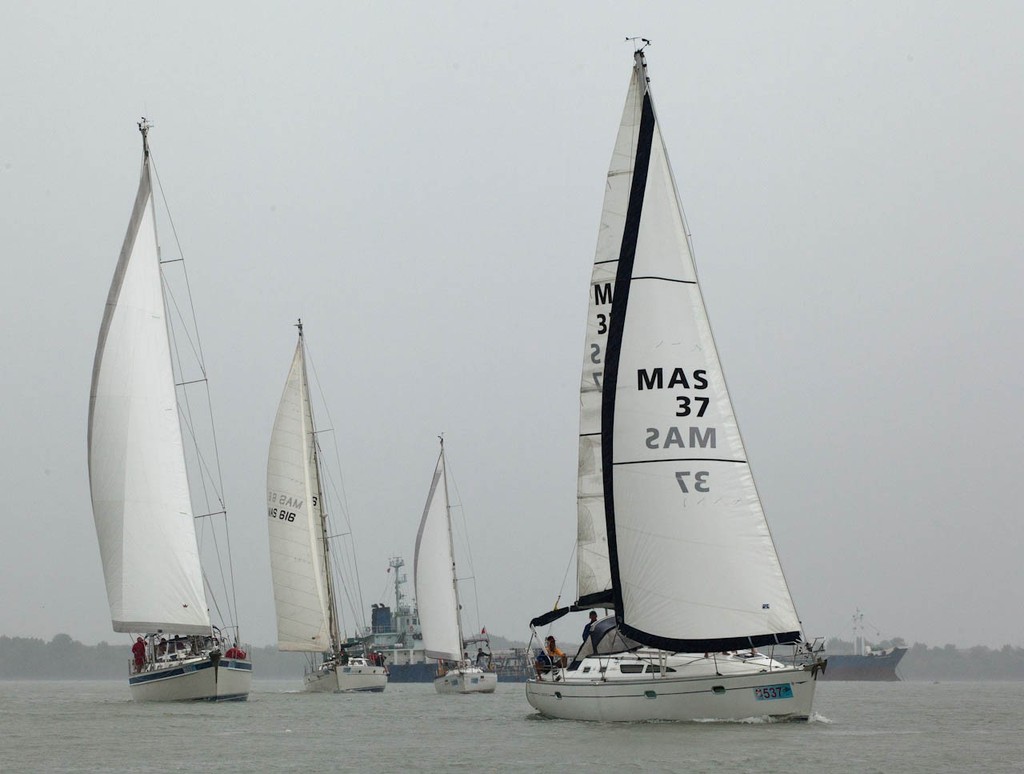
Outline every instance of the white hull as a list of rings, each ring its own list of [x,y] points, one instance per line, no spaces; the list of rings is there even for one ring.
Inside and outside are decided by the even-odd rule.
[[[738,720],[767,717],[779,720],[805,720],[810,716],[815,686],[815,675],[810,668],[793,668],[764,657],[745,659],[734,656],[707,658],[702,655],[651,657],[645,658],[633,656],[586,658],[575,671],[561,669],[526,682],[527,701],[542,714],[556,718],[598,721],[653,721]],[[625,673],[619,668],[624,665],[629,669],[643,668],[641,673]]]
[[[385,667],[366,665],[347,665],[336,667],[332,664],[305,675],[304,690],[310,692],[342,693],[347,692],[383,692],[387,686],[388,676]]]
[[[245,701],[250,691],[252,678],[252,663],[246,660],[221,658],[215,666],[209,657],[198,657],[181,662],[148,664],[144,672],[130,676],[129,682],[133,700],[142,702],[195,701]]]
[[[486,672],[478,668],[465,668],[461,669],[454,669],[442,676],[435,678],[434,683],[435,690],[439,693],[446,694],[494,693],[497,683],[497,675],[493,672]]]

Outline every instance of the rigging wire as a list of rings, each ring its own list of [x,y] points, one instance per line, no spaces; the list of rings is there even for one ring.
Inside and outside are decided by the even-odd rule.
[[[206,514],[214,511],[210,500],[216,501],[223,516],[227,559],[227,574],[218,542],[216,526],[211,520],[210,529],[227,608],[227,617],[223,614],[206,571],[202,569],[204,581],[220,620],[234,629],[237,637],[239,632],[237,621],[237,599],[233,571],[233,562],[224,496],[223,477],[211,395],[196,313],[191,291],[182,245],[175,226],[152,151],[150,149],[149,160],[163,204],[163,210],[169,224],[181,265],[181,274],[191,319],[190,327],[174,293],[160,260],[161,286],[180,323],[176,327],[169,318],[167,326],[173,354],[172,358],[181,384],[176,384],[176,392],[180,386],[179,416],[190,437]],[[199,368],[202,378],[194,381],[204,383],[213,465],[203,450],[196,430],[179,341],[183,336],[193,354],[193,366]],[[205,526],[201,524],[197,541],[201,551]]]
[[[455,477],[447,463],[451,453],[446,449],[446,458],[445,471],[449,478],[456,497],[457,504],[453,505],[449,503],[449,509],[457,508],[460,514],[462,525],[462,541],[464,545],[465,557],[470,571],[470,575],[457,578],[457,582],[471,581],[473,592],[476,627],[477,632],[481,627],[481,618],[479,610],[479,596],[476,581],[476,575],[471,552],[471,542],[469,538],[468,524],[465,514],[465,510]]]
[[[337,502],[340,508],[344,531],[334,537],[348,536],[349,540],[342,543],[342,551],[331,552],[333,568],[341,579],[344,593],[354,617],[354,624],[359,632],[366,629],[365,610],[356,554],[355,539],[351,521],[351,514],[340,463],[341,459],[335,427],[307,339],[304,335],[303,341],[306,352],[306,360],[312,374],[329,429],[318,431],[315,441],[318,449],[322,449],[319,439],[319,433],[329,432],[332,438],[333,454],[333,465],[324,465],[324,456],[320,454],[322,475],[326,478],[328,502]],[[327,514],[330,531],[334,533],[332,509]]]

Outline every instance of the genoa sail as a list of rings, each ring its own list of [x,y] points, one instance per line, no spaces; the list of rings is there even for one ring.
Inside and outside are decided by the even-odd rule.
[[[703,301],[676,188],[648,86],[642,53],[637,54],[627,107],[637,128],[629,195],[608,326],[601,414],[602,473],[612,590],[620,631],[637,642],[673,651],[721,650],[800,640],[799,621],[759,499],[738,428]]]
[[[211,632],[193,516],[177,402],[161,276],[149,155],[147,148],[132,215],[109,292],[94,359],[88,422],[88,460],[91,498],[113,628],[117,632],[173,631],[189,635]]]
[[[330,582],[323,537],[323,516],[312,412],[308,390],[303,342],[301,332],[274,423],[268,459],[267,484],[269,535],[279,649],[285,651],[323,652],[332,650]]]

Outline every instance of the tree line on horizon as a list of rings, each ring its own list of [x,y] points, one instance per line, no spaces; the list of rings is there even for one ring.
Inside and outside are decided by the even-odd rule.
[[[127,639],[124,644],[111,644],[103,641],[94,646],[86,645],[61,632],[48,642],[40,638],[0,636],[0,680],[35,679],[119,679],[127,677],[132,660],[131,641]],[[304,653],[280,652],[274,644],[260,647],[249,647],[248,654],[254,663],[256,679],[303,679],[308,657]],[[524,647],[523,643],[516,643],[497,636],[491,636],[492,648]]]
[[[0,680],[79,679],[123,679],[128,675],[131,658],[130,643],[112,645],[104,641],[92,646],[86,645],[61,632],[48,642],[40,638],[0,636]],[[933,647],[920,643],[907,646],[900,637],[871,644],[872,648],[909,647],[897,670],[904,680],[1024,680],[1024,648],[1005,645],[997,649],[980,646],[958,648],[951,644]],[[256,679],[301,679],[306,665],[306,654],[279,652],[274,645],[250,648],[249,654],[254,662]],[[853,653],[853,642],[831,637],[826,643],[826,654]],[[492,647],[497,649],[523,645],[492,636]]]

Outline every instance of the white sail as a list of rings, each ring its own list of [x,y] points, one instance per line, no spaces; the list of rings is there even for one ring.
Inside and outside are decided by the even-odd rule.
[[[287,651],[323,652],[331,649],[329,584],[324,550],[319,479],[301,333],[272,430],[267,472],[267,489],[271,564],[277,620],[279,649]]]
[[[434,473],[417,536],[414,560],[414,581],[418,611],[425,651],[429,658],[457,661],[463,659],[457,595],[455,585],[455,568],[452,544],[443,447]]]
[[[592,276],[580,398],[580,409],[577,542],[577,598],[586,605],[587,596],[610,597],[611,581],[606,530],[601,442],[601,401],[607,336],[616,274],[626,217],[643,93],[635,79],[631,79],[608,173]]]
[[[641,642],[671,650],[711,650],[799,639],[799,622],[760,503],[737,426],[700,291],[675,185],[647,86],[642,55],[637,55],[633,88],[641,94],[635,165],[611,314],[603,412],[603,443],[611,446],[612,471],[603,470],[613,586],[622,632]]]
[[[148,152],[144,157],[141,178],[133,212],[107,300],[94,361],[88,427],[88,453],[91,496],[113,627],[117,632],[155,632],[159,630],[199,634],[211,631],[195,532],[175,390],[160,269]]]

